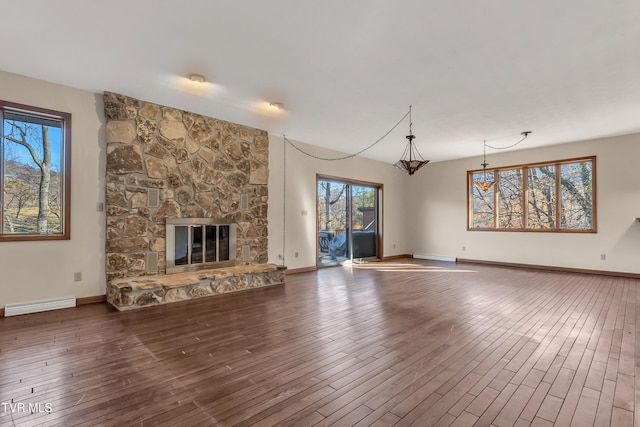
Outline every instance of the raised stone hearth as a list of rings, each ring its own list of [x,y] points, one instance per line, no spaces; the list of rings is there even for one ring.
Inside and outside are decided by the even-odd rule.
[[[164,275],[155,275],[114,279],[107,286],[107,301],[121,311],[147,306],[187,300],[283,283],[286,267],[273,264],[244,264],[230,267]]]

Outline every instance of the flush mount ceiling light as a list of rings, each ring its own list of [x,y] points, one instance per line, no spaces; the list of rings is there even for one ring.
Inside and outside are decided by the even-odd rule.
[[[272,109],[277,110],[283,110],[284,108],[284,104],[280,102],[270,102],[269,105]]]
[[[514,147],[519,144],[527,138],[532,132],[530,131],[525,131],[520,134],[524,136],[520,140],[515,143],[505,147],[496,147],[486,144],[486,141],[483,141],[483,162],[481,165],[483,168],[482,179],[473,183],[474,187],[484,192],[485,192],[495,185],[495,175],[492,171],[489,176],[487,173],[487,166],[489,165],[486,160],[486,148],[488,147],[493,149],[502,150]]]
[[[409,135],[405,136],[408,141],[407,145],[401,159],[394,165],[404,172],[411,176],[418,170],[427,164],[430,160],[424,160],[413,142],[416,136],[412,134],[411,105],[410,107],[409,112]]]
[[[189,80],[190,80],[193,82],[199,83],[203,83],[205,82],[205,78],[203,75],[197,74],[192,74],[189,76]]]

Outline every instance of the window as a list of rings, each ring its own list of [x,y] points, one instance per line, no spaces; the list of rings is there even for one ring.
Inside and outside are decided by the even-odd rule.
[[[595,212],[595,156],[591,157],[500,168],[468,172],[468,187],[469,207],[468,230],[529,231],[596,232]],[[489,180],[495,181],[495,185],[484,190],[473,184]]]
[[[41,240],[68,240],[70,236],[70,168],[71,114],[0,101],[0,118],[2,125],[0,129],[0,214],[0,241]]]

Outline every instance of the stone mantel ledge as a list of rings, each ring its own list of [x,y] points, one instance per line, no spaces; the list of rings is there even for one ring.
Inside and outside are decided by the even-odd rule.
[[[141,276],[114,279],[107,285],[107,301],[120,311],[133,309],[151,305],[157,305],[255,288],[284,283],[285,266],[273,264],[240,264],[235,266],[163,275]]]

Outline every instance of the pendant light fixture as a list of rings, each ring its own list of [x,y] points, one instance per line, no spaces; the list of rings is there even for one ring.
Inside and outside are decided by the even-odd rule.
[[[491,172],[491,179],[488,178],[486,169],[488,165],[486,158],[486,141],[483,141],[483,162],[481,165],[483,169],[482,181],[476,181],[473,185],[481,191],[485,192],[489,189],[495,185],[494,172]]]
[[[489,176],[487,173],[487,166],[489,165],[486,160],[486,149],[487,147],[498,150],[502,150],[514,147],[519,144],[527,138],[532,132],[530,131],[521,132],[522,138],[515,143],[505,147],[497,147],[491,146],[486,144],[486,141],[483,141],[483,163],[480,165],[483,167],[482,180],[473,183],[474,187],[484,192],[488,190],[495,185],[495,173],[492,171]]]
[[[410,105],[409,114],[409,133],[406,137],[408,141],[407,145],[401,159],[394,165],[404,172],[411,176],[418,170],[427,164],[430,160],[425,160],[418,151],[413,141],[415,137],[412,132],[411,107]]]

